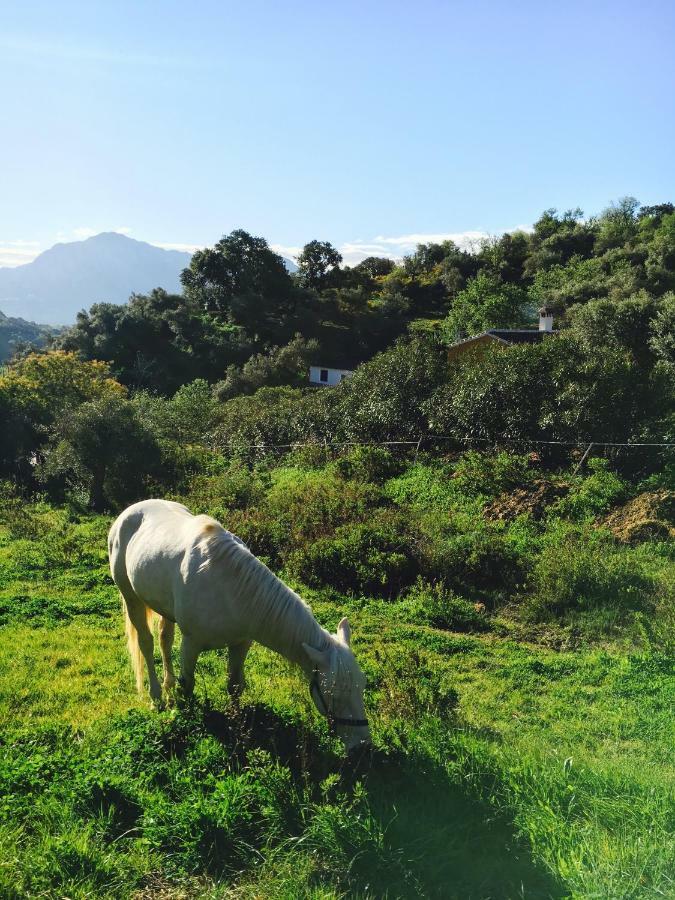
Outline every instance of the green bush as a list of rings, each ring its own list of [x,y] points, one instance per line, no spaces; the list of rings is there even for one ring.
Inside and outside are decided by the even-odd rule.
[[[292,553],[287,560],[288,573],[311,586],[329,585],[340,591],[388,597],[394,596],[415,578],[418,568],[412,554],[409,537],[402,531],[400,519],[384,512],[367,523],[343,525],[337,528],[334,535],[306,545]]]
[[[486,591],[498,593],[506,597],[511,596],[525,579],[523,562],[515,545],[507,539],[503,532],[484,527],[478,530],[455,533],[447,533],[427,541],[423,546],[422,570],[428,577],[441,580],[469,595],[481,594]]]
[[[627,483],[618,475],[609,469],[609,464],[607,460],[600,458],[592,458],[588,460],[588,468],[591,474],[584,478],[563,498],[558,501],[551,509],[552,514],[579,521],[586,519],[592,519],[608,511],[611,506],[619,502],[627,495]]]
[[[380,484],[400,473],[403,468],[401,462],[394,457],[390,451],[383,447],[371,446],[358,446],[335,461],[334,468],[343,479],[353,479]]]
[[[550,532],[529,580],[530,595],[526,607],[531,617],[540,621],[556,617],[565,618],[572,611],[610,610],[614,619],[620,621],[632,612],[649,608],[655,596],[656,584],[636,555],[630,549],[617,547],[610,537],[590,528],[572,529],[561,526]]]
[[[483,631],[489,629],[489,622],[479,606],[458,596],[441,582],[431,583],[419,578],[406,594],[402,604],[405,608],[408,621],[414,624],[427,625],[436,628],[457,631]]]
[[[511,488],[519,486],[530,480],[529,463],[527,456],[513,454],[505,451],[494,453],[487,453],[470,450],[463,455],[456,465],[453,477],[455,489],[468,496],[495,496]]]

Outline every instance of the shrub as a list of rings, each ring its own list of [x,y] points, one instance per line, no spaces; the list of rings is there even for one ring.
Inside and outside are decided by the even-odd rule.
[[[571,611],[586,611],[604,608],[611,610],[619,621],[632,611],[648,608],[654,598],[656,587],[654,579],[649,576],[640,562],[628,549],[617,548],[609,537],[589,528],[570,530],[560,527],[549,534],[543,551],[536,563],[529,582],[531,593],[526,609],[535,620],[543,620],[553,617],[563,617]]]
[[[586,519],[591,519],[605,512],[613,505],[625,497],[627,489],[627,483],[614,472],[610,470],[608,461],[601,458],[591,458],[588,462],[588,468],[591,474],[585,478],[563,498],[556,503],[551,510],[553,514],[579,521]]]
[[[418,463],[409,467],[399,476],[390,480],[385,486],[385,494],[393,501],[399,505],[406,505],[421,509],[444,510],[450,505],[455,494],[454,485],[452,479],[452,468],[447,465],[436,464],[432,465]]]
[[[529,480],[529,461],[527,456],[513,454],[505,451],[494,453],[487,453],[470,450],[463,455],[456,465],[453,477],[455,488],[468,496],[484,495],[495,496],[511,488],[516,487]]]
[[[435,628],[458,631],[485,630],[489,628],[488,620],[477,605],[458,596],[442,582],[431,583],[419,578],[408,592],[403,602],[409,621],[415,624],[428,625]]]
[[[344,481],[326,470],[310,472],[287,468],[274,470],[272,485],[267,495],[264,505],[267,514],[273,522],[278,536],[278,548],[281,552],[303,546],[315,540],[332,534],[337,527],[351,521],[363,521],[380,501],[380,492],[375,486],[352,481]]]
[[[430,577],[439,579],[471,595],[485,591],[498,591],[508,597],[518,588],[525,578],[522,560],[515,545],[500,531],[484,528],[479,530],[436,536],[428,541],[423,551],[424,556],[422,564],[423,571]]]
[[[292,553],[287,560],[287,568],[290,574],[311,586],[329,585],[341,591],[391,597],[395,595],[415,578],[418,568],[411,551],[410,540],[402,533],[400,520],[384,512],[367,524],[349,524],[338,527],[334,535],[306,545]]]
[[[353,479],[380,484],[400,473],[402,469],[401,462],[394,457],[390,451],[382,447],[372,446],[358,446],[335,461],[334,468],[343,479]]]

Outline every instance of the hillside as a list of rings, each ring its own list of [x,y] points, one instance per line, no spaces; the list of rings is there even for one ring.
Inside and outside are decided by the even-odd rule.
[[[160,286],[171,292],[180,292],[179,274],[189,263],[191,254],[165,250],[117,233],[102,233],[86,240],[55,245],[38,256],[33,262],[14,268],[0,268],[0,307],[8,316],[18,316],[48,324],[65,324],[73,322],[78,311],[100,301],[125,303],[132,292],[144,292]]]
[[[22,318],[8,317],[0,310],[0,363],[7,361],[12,355],[17,344],[26,343],[41,346],[49,333],[50,329],[36,323],[27,321]]]

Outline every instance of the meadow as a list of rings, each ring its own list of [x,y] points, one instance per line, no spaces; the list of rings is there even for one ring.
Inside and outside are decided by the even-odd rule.
[[[376,749],[354,772],[313,708],[300,674],[264,648],[254,647],[247,664],[248,686],[239,709],[227,699],[224,652],[205,653],[198,664],[195,700],[157,711],[137,695],[125,647],[119,599],[108,573],[105,538],[111,519],[68,504],[26,502],[7,487],[0,509],[0,894],[4,897],[266,897],[627,898],[675,897],[675,660],[675,572],[668,470],[646,483],[630,483],[598,459],[582,472],[543,473],[536,460],[504,453],[398,459],[383,450],[363,448],[326,459],[319,448],[252,466],[226,462],[192,478],[181,497],[193,511],[215,514],[307,599],[320,622],[333,630],[342,614],[350,616],[355,651],[368,678],[367,703]],[[646,499],[660,498],[660,518],[629,519]],[[631,541],[619,540],[620,527],[636,532]]]

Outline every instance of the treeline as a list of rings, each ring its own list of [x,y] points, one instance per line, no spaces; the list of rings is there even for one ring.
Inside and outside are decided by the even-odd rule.
[[[675,212],[671,204],[641,208],[631,199],[615,204],[596,219],[584,220],[579,209],[562,215],[547,210],[530,233],[507,234],[468,253],[449,243],[421,246],[399,265],[375,257],[349,269],[332,246],[314,240],[302,250],[294,276],[263,240],[238,231],[196,255],[183,274],[184,294],[176,297],[159,290],[120,306],[96,304],[44,352],[16,359],[0,377],[0,476],[56,498],[76,495],[95,508],[113,508],[151,492],[178,490],[197,472],[223,465],[232,454],[253,458],[274,444],[423,440],[429,448],[440,434],[444,451],[467,446],[490,448],[520,442],[672,442],[675,438]],[[514,346],[448,362],[446,348],[457,336],[493,327],[536,325],[536,308],[543,303],[553,309],[560,332],[538,344]],[[317,391],[306,386],[310,359],[340,362],[340,354],[370,359],[337,389]],[[667,450],[615,452],[621,465],[642,472],[662,466]],[[563,451],[532,443],[553,463]]]
[[[471,253],[450,242],[421,245],[399,264],[373,256],[353,267],[343,266],[339,252],[327,242],[311,240],[298,256],[298,272],[292,275],[264,239],[236,230],[212,247],[196,253],[182,275],[183,295],[170,295],[159,288],[148,295],[134,295],[126,305],[96,304],[78,316],[76,324],[53,342],[53,346],[110,363],[112,374],[130,389],[149,389],[167,396],[195,377],[222,383],[224,395],[253,391],[263,384],[304,384],[310,357],[335,366],[366,360],[412,330],[430,330],[446,341],[489,328],[536,325],[536,309],[545,304],[554,311],[557,326],[566,324],[582,304],[603,300],[613,304],[631,299],[639,306],[659,305],[675,288],[675,211],[672,203],[641,208],[635,199],[625,198],[594,218],[584,219],[580,209],[560,214],[548,209],[535,224],[531,233],[516,232],[483,242]],[[289,354],[281,350],[290,343]]]

